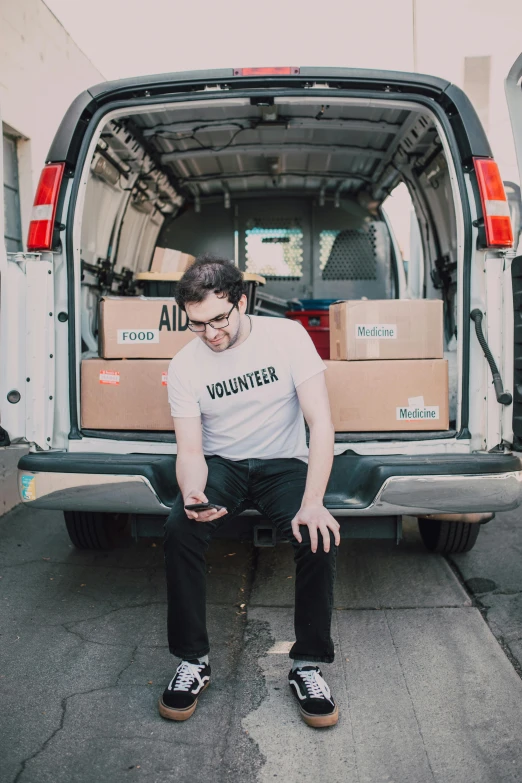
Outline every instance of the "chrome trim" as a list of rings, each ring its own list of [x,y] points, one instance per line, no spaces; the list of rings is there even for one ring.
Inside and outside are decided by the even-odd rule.
[[[383,514],[382,513],[415,515],[420,514],[444,513],[500,512],[515,509],[521,501],[522,471],[508,473],[479,475],[394,477],[387,479],[371,505],[365,509],[365,513]]]
[[[511,510],[518,506],[521,499],[522,471],[508,473],[479,475],[390,477],[383,484],[373,502],[364,509],[347,505],[335,507],[330,503],[328,508],[335,517],[354,516],[421,515],[443,513],[497,512]],[[25,504],[36,508],[168,515],[170,508],[162,503],[148,479],[138,475],[110,475],[70,473],[34,472],[18,470],[20,497]],[[36,499],[32,500],[24,499],[21,489],[22,476],[34,476]],[[246,509],[243,515],[257,515],[256,510]]]
[[[153,514],[166,515],[171,509],[162,503],[148,479],[139,475],[90,474],[47,472],[34,472],[18,470],[20,498],[25,505],[45,509],[133,513],[138,514]],[[22,475],[35,477],[35,500],[25,500],[21,488],[21,479]]]

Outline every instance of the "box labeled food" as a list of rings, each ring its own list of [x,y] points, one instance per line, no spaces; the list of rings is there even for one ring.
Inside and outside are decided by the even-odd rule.
[[[104,297],[100,301],[99,352],[102,358],[171,358],[189,342],[197,336],[188,329],[187,314],[180,309],[174,299],[168,299],[137,297]]]
[[[449,429],[448,392],[448,365],[446,360],[400,360],[349,362],[326,360],[327,369],[325,374],[333,422],[337,432],[368,432],[422,430],[445,430]]]
[[[330,306],[330,360],[347,360],[438,359],[443,358],[443,302],[439,300],[353,300],[336,303]]]
[[[83,360],[81,367],[81,426],[90,429],[167,431],[174,429],[167,393],[167,376],[170,360],[164,359],[150,360],[134,360],[122,359],[109,361],[95,358]]]
[[[181,251],[169,248],[156,247],[153,258],[150,270],[152,272],[170,273],[175,272],[185,272],[188,267],[193,263],[195,257]]]

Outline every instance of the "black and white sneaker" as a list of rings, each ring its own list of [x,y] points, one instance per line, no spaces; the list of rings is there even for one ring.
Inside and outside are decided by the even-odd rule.
[[[207,688],[210,683],[211,668],[209,664],[192,663],[183,659],[177,669],[175,674],[159,701],[159,711],[161,716],[168,719],[182,721],[191,717],[196,708],[199,695]]]
[[[302,717],[306,724],[313,727],[326,727],[336,724],[338,720],[338,708],[323,677],[320,669],[316,666],[307,666],[290,671],[288,677],[290,686],[299,704]]]

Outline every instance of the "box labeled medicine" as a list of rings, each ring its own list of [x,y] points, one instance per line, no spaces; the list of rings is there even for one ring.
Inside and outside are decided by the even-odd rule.
[[[326,361],[327,369],[325,374],[333,423],[337,432],[364,432],[426,430],[447,430],[449,426],[448,395],[448,367],[447,360],[401,360],[352,362]]]
[[[439,359],[443,357],[443,302],[439,300],[352,300],[331,304],[330,309],[330,360],[341,360],[428,359]]]
[[[99,349],[100,356],[106,359],[119,358],[171,358],[196,336],[188,329],[186,312],[180,310],[174,298],[167,299],[140,297],[105,297],[100,300],[100,316]]]

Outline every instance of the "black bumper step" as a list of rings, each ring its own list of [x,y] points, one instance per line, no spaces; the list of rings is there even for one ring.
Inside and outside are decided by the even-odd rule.
[[[342,508],[348,505],[352,508],[365,508],[372,502],[386,480],[393,477],[452,475],[481,475],[511,473],[522,470],[522,460],[514,454],[431,455],[424,456],[395,455],[389,456],[363,456],[349,452],[335,457],[333,466],[325,497],[325,505],[330,508]],[[92,453],[45,452],[25,455],[19,460],[18,469],[34,472],[79,473],[98,475],[141,475],[147,479],[164,505],[171,507],[179,491],[175,476],[176,455],[129,454],[125,455]]]

